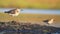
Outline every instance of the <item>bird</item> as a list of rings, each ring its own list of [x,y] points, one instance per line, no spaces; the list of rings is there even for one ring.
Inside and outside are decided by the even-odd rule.
[[[21,9],[16,8],[8,11],[6,11],[3,13],[7,13],[11,16],[18,16],[20,13]]]
[[[44,23],[48,24],[52,24],[54,21],[54,19],[46,19],[48,20],[43,20]]]

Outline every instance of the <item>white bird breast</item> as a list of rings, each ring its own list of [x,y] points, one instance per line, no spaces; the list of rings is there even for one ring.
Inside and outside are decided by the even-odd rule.
[[[20,12],[20,9],[18,9],[16,10],[19,11],[14,14],[10,14],[8,15],[14,16],[18,16]]]
[[[8,15],[14,16],[18,16],[20,14],[18,13],[14,14],[10,14]]]
[[[47,23],[52,24],[54,19],[52,19]]]

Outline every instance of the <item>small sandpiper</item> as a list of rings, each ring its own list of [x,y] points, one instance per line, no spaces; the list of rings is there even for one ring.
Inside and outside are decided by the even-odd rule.
[[[12,10],[6,11],[4,12],[7,13],[11,16],[17,16],[21,13],[19,12],[22,10],[17,8]]]
[[[52,24],[54,20],[55,19],[49,19],[42,21],[47,24]]]

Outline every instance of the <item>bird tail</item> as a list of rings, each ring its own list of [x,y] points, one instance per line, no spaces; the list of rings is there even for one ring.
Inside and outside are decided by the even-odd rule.
[[[10,13],[6,11],[5,11],[4,13]]]

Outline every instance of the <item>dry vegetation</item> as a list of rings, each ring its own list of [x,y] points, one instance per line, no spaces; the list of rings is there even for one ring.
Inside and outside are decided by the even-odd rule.
[[[26,22],[34,24],[37,24],[35,23],[42,25],[48,25],[42,21],[44,20],[47,19],[49,19],[53,18],[54,20],[54,22],[50,25],[48,26],[60,27],[60,15],[52,15],[40,14],[21,14],[15,17],[9,15],[5,13],[0,13],[0,22],[6,22],[11,21],[24,22],[25,23]]]
[[[60,22],[60,15],[50,15],[38,14],[21,14],[15,17],[13,17],[9,15],[4,13],[0,13],[0,21],[13,21],[11,20],[18,21],[33,21],[31,22],[35,21],[40,22],[44,20],[45,19],[49,19],[53,18],[55,22]]]

